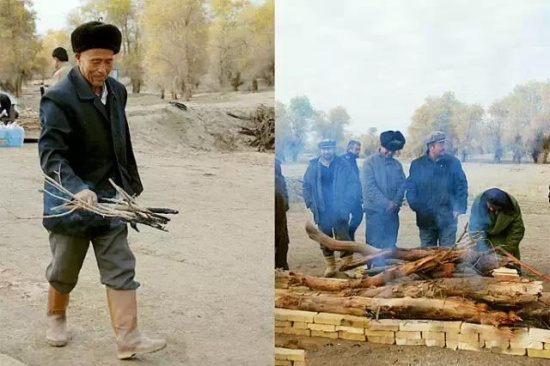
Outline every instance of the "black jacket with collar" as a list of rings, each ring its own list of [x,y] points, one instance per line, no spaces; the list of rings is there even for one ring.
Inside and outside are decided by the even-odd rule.
[[[38,144],[41,166],[44,173],[62,183],[72,194],[88,188],[93,191],[100,197],[114,197],[116,193],[107,179],[111,178],[130,195],[139,195],[143,190],[131,144],[129,130],[125,112],[127,93],[124,86],[112,78],[108,78],[105,83],[108,91],[107,104],[103,105],[100,99],[93,91],[89,82],[84,77],[77,66],[70,71],[67,77],[48,89],[40,101],[40,120],[42,129]],[[122,225],[122,221],[106,219],[92,213],[78,210],[68,215],[54,218],[44,218],[43,223],[48,230],[68,235],[84,237],[92,237],[114,226]],[[64,203],[60,200],[44,193],[44,215],[52,215],[62,213],[50,209]],[[55,195],[64,196],[54,188],[45,183],[45,189]]]

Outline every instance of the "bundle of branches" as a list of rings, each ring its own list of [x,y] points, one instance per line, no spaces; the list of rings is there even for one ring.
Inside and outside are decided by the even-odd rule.
[[[165,226],[171,219],[162,214],[177,214],[178,211],[166,208],[145,208],[138,205],[133,197],[127,193],[110,179],[110,183],[121,197],[120,199],[104,198],[99,198],[102,202],[95,205],[90,204],[78,198],[72,193],[51,177],[44,175],[46,183],[58,191],[63,195],[54,194],[46,190],[41,189],[40,191],[46,194],[61,200],[66,203],[51,209],[53,211],[62,211],[62,213],[44,216],[45,218],[60,217],[68,215],[77,210],[85,210],[96,214],[106,218],[119,218],[129,223],[138,233],[137,224],[143,224],[166,232]]]
[[[276,274],[276,306],[291,309],[330,312],[363,316],[368,315],[385,318],[415,318],[448,320],[455,319],[500,326],[523,322],[540,327],[550,327],[550,294],[543,293],[542,282],[521,278],[514,282],[502,282],[490,277],[483,277],[499,266],[513,262],[545,279],[538,271],[506,253],[502,256],[493,251],[481,252],[474,251],[475,239],[466,235],[467,227],[454,248],[427,248],[382,250],[362,243],[335,240],[323,234],[310,222],[306,227],[309,237],[330,250],[351,251],[363,255],[350,265],[341,267],[342,271],[364,264],[372,264],[374,260],[384,258],[387,264],[376,272],[359,279],[346,280],[321,278],[292,272],[280,272]]]
[[[257,147],[258,151],[263,152],[267,150],[273,150],[275,145],[275,111],[273,107],[268,107],[260,103],[256,109],[255,113],[251,114],[248,117],[244,116],[240,116],[230,112],[226,112],[229,116],[243,120],[251,121],[251,126],[249,127],[245,126],[244,125],[238,133],[246,135],[255,137],[250,143],[250,146]]]

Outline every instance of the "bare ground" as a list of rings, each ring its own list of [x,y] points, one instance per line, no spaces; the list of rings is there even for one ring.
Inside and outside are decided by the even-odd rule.
[[[139,201],[145,205],[171,207],[180,211],[168,226],[170,232],[166,233],[140,226],[141,233],[131,232],[128,240],[137,258],[137,279],[142,285],[138,292],[140,328],[149,334],[166,337],[167,349],[155,354],[141,357],[134,363],[142,365],[270,365],[273,359],[273,305],[272,251],[273,225],[265,224],[273,221],[273,155],[257,153],[246,147],[235,132],[238,128],[237,122],[225,118],[225,111],[251,110],[259,103],[273,103],[273,92],[255,94],[235,93],[199,96],[188,104],[189,112],[181,112],[155,96],[146,95],[129,98],[128,112],[136,156],[145,189]],[[68,316],[72,342],[64,348],[51,348],[44,342],[47,283],[43,275],[51,256],[46,232],[41,225],[42,196],[37,190],[42,184],[36,144],[27,144],[22,148],[0,150],[0,347],[0,352],[30,365],[118,365],[105,295],[91,249],[80,275],[79,283],[71,295]],[[230,147],[215,146],[217,133],[234,140]],[[30,106],[38,100],[27,95],[22,99]]]
[[[520,203],[526,228],[526,234],[521,246],[522,259],[544,273],[550,275],[550,246],[548,242],[550,227],[548,220],[550,212],[550,205],[548,201],[548,185],[550,177],[550,166],[529,164],[519,165],[504,164],[466,163],[464,167],[468,180],[470,196],[469,206],[476,195],[489,188],[498,187],[512,194]],[[318,339],[307,347],[311,349],[306,354],[307,365],[344,365],[348,366],[369,364],[374,365],[420,365],[424,366],[455,365],[503,366],[508,365],[547,365],[550,361],[523,357],[498,355],[487,352],[472,352],[409,346],[391,346],[343,341],[330,341]],[[298,196],[301,186],[300,182],[307,166],[303,164],[285,164],[282,169],[291,189],[291,207],[287,215],[290,236],[289,265],[292,270],[322,277],[324,269],[323,257],[318,245],[308,238],[304,229],[305,223],[313,218]],[[404,207],[400,214],[401,225],[398,240],[398,246],[407,248],[420,246],[414,214],[408,207]],[[365,242],[365,225],[364,220],[356,234],[356,241]],[[468,220],[468,215],[460,216],[459,232]],[[404,168],[407,173],[409,162],[404,161]],[[548,284],[544,287],[549,290]]]

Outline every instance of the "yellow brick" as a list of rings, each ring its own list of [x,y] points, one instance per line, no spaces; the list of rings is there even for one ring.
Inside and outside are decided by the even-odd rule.
[[[354,333],[358,334],[365,335],[365,329],[363,328],[352,327],[344,326],[338,326],[337,328],[336,326],[336,331],[344,331],[348,333]]]
[[[314,323],[321,324],[340,326],[342,322],[344,316],[340,314],[324,313],[318,313],[314,318]]]
[[[404,321],[399,322],[399,330],[402,331],[431,331],[431,327],[430,326],[432,322],[428,320],[408,320]]]
[[[531,340],[543,342],[550,343],[550,330],[535,328],[529,328],[529,333]]]
[[[341,330],[337,333],[339,334],[339,338],[342,339],[356,341],[364,341],[366,340],[366,336],[363,334],[358,334],[358,333],[343,331]]]
[[[372,330],[387,331],[398,331],[400,322],[399,320],[391,319],[383,319],[379,320],[372,320],[369,325],[368,329]]]
[[[419,331],[398,331],[394,333],[397,340],[397,338],[404,339],[411,339],[415,340],[422,339],[421,332]]]
[[[311,323],[299,322],[292,322],[292,327],[296,329],[308,329],[308,324],[310,324]]]
[[[544,350],[544,344],[542,342],[536,341],[530,341],[529,346],[528,345],[527,349],[541,350]]]
[[[460,342],[459,340],[458,345],[458,349],[463,350],[475,351],[479,351],[483,348],[482,347],[479,343],[474,343]]]
[[[464,333],[466,334],[460,333],[458,339],[459,343],[479,344],[481,345],[480,342],[480,337],[478,333]]]
[[[275,327],[290,327],[292,326],[292,322],[290,321],[285,321],[275,320]]]
[[[475,333],[490,332],[494,330],[494,327],[491,325],[476,324],[468,323],[462,323],[460,331],[461,334],[470,334]]]
[[[294,361],[304,361],[305,359],[305,351],[300,349],[292,349],[276,347],[275,349],[275,353],[276,359],[280,359]]]
[[[275,308],[275,320],[286,321],[293,321],[300,322],[313,323],[314,316],[319,313],[314,312],[284,309],[280,308]]]
[[[514,328],[516,329],[512,329],[513,334],[510,339],[510,342],[511,348],[523,349],[524,348],[530,348],[531,341],[529,336],[529,332],[527,328]]]
[[[306,366],[306,365],[305,361],[294,361],[292,365],[293,366]]]
[[[425,341],[426,346],[431,347],[438,347],[443,348],[447,345],[446,344],[445,340],[431,339],[424,339]],[[441,332],[436,332],[439,333]]]
[[[371,336],[367,336],[367,341],[372,343],[387,344],[395,344],[395,338],[393,337],[381,337]]]
[[[275,329],[275,333],[291,335],[304,336],[311,336],[311,332],[309,329],[305,329],[285,328],[280,328],[276,327]]]
[[[327,332],[311,330],[311,337],[321,337],[325,338],[338,339],[338,332]]]
[[[503,339],[499,337],[498,337],[494,339],[486,338],[486,336],[482,335],[480,335],[480,344],[484,344],[485,348],[490,349],[495,348],[502,349],[504,350],[509,348],[510,347],[510,343],[508,339]]]
[[[544,343],[543,347],[544,347],[545,350],[549,350],[550,348],[550,343]]]
[[[458,349],[458,343],[460,343],[456,340],[446,340],[446,348],[456,350]]]
[[[455,332],[448,331],[450,332],[445,332],[445,339],[447,340],[458,341],[461,333]]]
[[[274,366],[275,365],[276,366],[293,366],[293,365],[292,361],[284,360],[277,360],[276,358]]]
[[[341,324],[342,326],[355,327],[364,328],[368,328],[371,321],[369,318],[356,316],[348,315],[344,315]]]
[[[449,332],[447,331],[459,333],[463,322],[457,321],[431,321],[429,327],[429,331],[432,332]]]
[[[507,355],[526,356],[526,349],[524,348],[508,348],[510,349],[502,350],[496,349],[499,353]]]
[[[365,334],[366,336],[383,337],[389,337],[393,338],[395,336],[395,332],[391,331],[383,330],[377,330],[365,329]]]
[[[543,350],[529,349],[528,348],[527,353],[529,357],[541,358],[545,358],[550,359],[550,350]]]
[[[314,331],[331,332],[335,332],[336,330],[336,326],[332,325],[322,324],[308,324],[308,329],[310,329]]]
[[[396,338],[396,343],[397,345],[401,345],[416,346],[425,345],[425,340],[423,339],[410,339]]]
[[[445,333],[443,332],[434,332],[430,331],[424,332],[423,330],[422,334],[422,338],[428,340],[432,340],[445,341]]]

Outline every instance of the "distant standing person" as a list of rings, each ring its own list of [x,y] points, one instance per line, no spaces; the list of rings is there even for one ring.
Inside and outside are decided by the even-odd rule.
[[[326,139],[317,144],[320,150],[320,156],[310,161],[303,179],[303,196],[307,207],[312,211],[315,222],[323,233],[339,240],[349,240],[348,222],[349,214],[360,189],[359,179],[352,172],[352,168],[347,161],[335,155],[336,142],[332,140]],[[332,277],[336,275],[336,260],[333,251],[321,247],[326,265],[324,277]],[[351,262],[353,252],[342,252],[341,257],[344,264]]]
[[[349,237],[351,241],[355,241],[355,233],[362,221],[363,217],[363,212],[361,190],[359,190],[358,195],[354,200],[354,203],[351,209],[350,215],[349,228]],[[359,157],[361,149],[361,143],[356,140],[352,140],[348,142],[347,148],[347,152],[342,157],[351,165],[352,169],[352,173],[356,175],[357,179],[359,179],[359,169],[357,163],[357,158]]]
[[[501,247],[520,260],[520,254],[519,245],[524,236],[525,229],[519,204],[515,198],[508,193],[497,188],[493,188],[484,192],[475,199],[472,206],[469,224],[469,230],[472,234],[477,232],[481,234],[481,239],[478,243],[476,249],[482,251],[490,249],[493,247]]]
[[[72,68],[72,65],[69,63],[67,51],[63,47],[58,47],[52,51],[52,56],[54,63],[54,73],[52,79],[52,85],[53,85],[62,79],[67,76]]]
[[[282,174],[281,161],[276,158],[275,161],[275,268],[280,268],[286,270],[290,269],[287,262],[287,257],[289,241],[289,237],[287,223],[286,212],[289,208],[288,193],[285,179]]]
[[[404,147],[406,140],[400,131],[385,131],[380,134],[380,146],[377,152],[365,160],[362,171],[363,195],[366,214],[366,242],[378,248],[387,249],[395,248],[399,229],[399,213],[404,197],[406,186],[406,177],[401,163],[394,158],[395,152],[400,150]]]
[[[409,177],[407,181],[407,200],[411,208],[416,214],[416,221],[419,228],[422,247],[435,246],[450,246],[455,245],[458,220],[458,216],[465,213],[467,206],[468,188],[466,176],[458,159],[445,153],[446,136],[443,132],[435,131],[428,136],[426,142],[427,150],[425,155],[414,160],[411,164]]]

